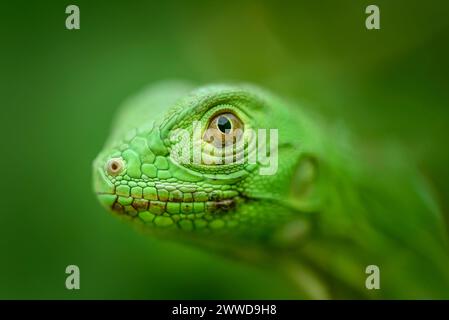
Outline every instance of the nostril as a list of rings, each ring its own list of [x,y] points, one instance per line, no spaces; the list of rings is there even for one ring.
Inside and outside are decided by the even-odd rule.
[[[109,160],[106,165],[106,169],[109,174],[114,175],[118,174],[123,168],[124,166],[123,160],[120,158],[113,158]]]

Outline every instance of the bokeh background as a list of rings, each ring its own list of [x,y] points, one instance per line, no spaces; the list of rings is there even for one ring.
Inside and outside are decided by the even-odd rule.
[[[189,247],[147,238],[108,214],[100,207],[91,188],[91,163],[107,137],[115,111],[123,100],[149,83],[167,79],[187,79],[201,84],[220,81],[248,81],[264,86],[281,95],[299,100],[331,122],[342,121],[367,145],[393,141],[400,143],[432,185],[447,220],[449,188],[447,129],[449,114],[449,7],[446,1],[299,1],[289,2],[237,1],[78,1],[3,1],[0,8],[1,161],[2,172],[0,218],[0,298],[50,298],[73,299],[84,298],[145,299],[189,298],[298,298],[297,292],[285,279],[270,270],[262,270]],[[381,9],[381,31],[368,31],[365,27],[365,6],[375,3]],[[65,266],[75,264],[81,268],[81,291],[65,290]],[[73,32],[65,29],[65,7],[77,3],[81,12],[81,29]]]

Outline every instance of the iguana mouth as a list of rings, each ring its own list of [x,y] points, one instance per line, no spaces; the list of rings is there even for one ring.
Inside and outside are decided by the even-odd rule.
[[[94,189],[102,205],[108,209],[119,214],[133,218],[138,218],[146,223],[150,222],[162,226],[182,223],[186,224],[193,221],[201,220],[206,222],[214,220],[218,215],[232,211],[240,196],[237,191],[224,188],[220,186],[214,187],[210,185],[204,186],[199,186],[192,183],[187,183],[180,181],[173,181],[150,179],[134,179],[130,180],[122,179],[118,180],[106,175],[100,167],[94,171]]]
[[[236,197],[226,199],[212,200],[215,196],[215,193],[210,194],[207,201],[184,201],[176,199],[166,199],[163,197],[151,200],[145,198],[119,195],[112,193],[104,193],[98,192],[97,194],[102,204],[108,208],[116,212],[126,214],[131,216],[135,216],[140,212],[147,211],[153,214],[158,215],[166,214],[173,215],[180,214],[185,215],[203,213],[216,213],[228,211],[234,207]]]
[[[176,226],[186,230],[222,227],[223,225],[236,223],[228,221],[229,216],[223,213],[233,212],[237,197],[215,201],[208,201],[194,202],[149,200],[144,198],[126,197],[110,193],[97,193],[100,202],[110,210],[124,216],[140,220],[144,223],[162,227]]]

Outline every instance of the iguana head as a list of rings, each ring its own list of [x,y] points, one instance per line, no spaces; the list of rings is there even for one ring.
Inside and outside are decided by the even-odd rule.
[[[94,188],[100,201],[106,208],[159,236],[175,237],[217,250],[222,250],[246,259],[273,262],[284,260],[285,265],[304,263],[342,290],[365,296],[364,275],[365,267],[374,263],[382,268],[384,281],[391,284],[382,291],[388,296],[396,296],[407,291],[399,284],[408,279],[415,281],[422,270],[429,269],[437,296],[444,296],[447,280],[447,255],[444,229],[428,203],[417,196],[415,180],[409,184],[405,178],[414,177],[413,171],[404,171],[403,166],[370,166],[355,156],[342,137],[325,130],[316,119],[311,120],[299,104],[292,108],[288,103],[256,87],[245,85],[213,85],[195,89],[187,85],[172,83],[152,87],[125,103],[118,116],[109,139],[93,164]],[[415,286],[422,289],[420,296],[427,296],[427,277]],[[401,181],[401,188],[394,188],[396,181]],[[398,267],[406,262],[407,268]],[[306,279],[300,286],[309,283]]]
[[[293,121],[291,112],[283,102],[253,86],[215,85],[193,89],[180,85],[166,84],[146,91],[140,96],[128,102],[117,119],[111,138],[94,162],[94,188],[102,205],[117,214],[166,233],[214,234],[261,238],[269,237],[282,225],[293,220],[288,204],[297,165],[308,144],[299,147],[299,137],[302,132],[310,134],[305,120],[300,118]]]

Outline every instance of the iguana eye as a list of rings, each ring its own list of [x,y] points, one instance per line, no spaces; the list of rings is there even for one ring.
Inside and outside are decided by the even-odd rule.
[[[217,147],[221,147],[233,144],[240,140],[242,136],[243,132],[243,124],[237,116],[232,113],[226,112],[228,113],[222,113],[215,116],[211,119],[202,139],[209,143],[213,143]]]

